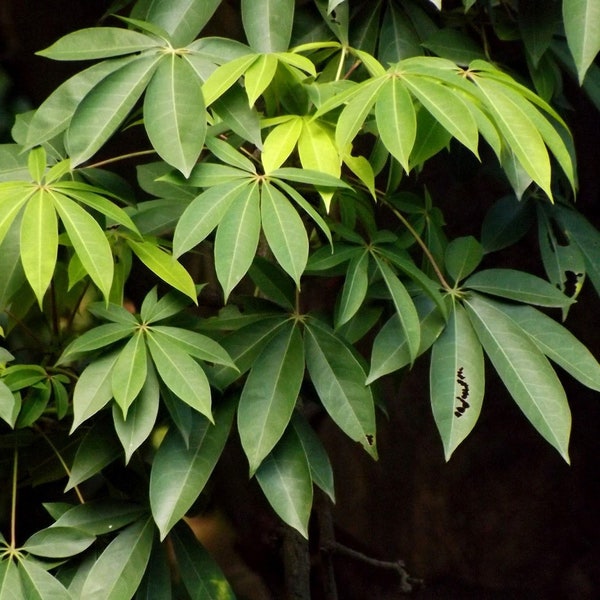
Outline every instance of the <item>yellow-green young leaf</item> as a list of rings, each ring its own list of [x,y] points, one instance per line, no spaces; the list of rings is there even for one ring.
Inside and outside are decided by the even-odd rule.
[[[325,408],[336,424],[353,440],[359,442],[373,458],[377,458],[374,403],[371,389],[365,385],[366,374],[361,363],[343,341],[324,325],[315,319],[311,319],[305,329],[305,341],[306,363],[311,380]]]
[[[565,29],[568,45],[576,64],[579,81],[581,85],[589,67],[600,49],[600,2],[596,0],[563,0],[562,6]]]
[[[163,539],[175,524],[182,518],[196,500],[206,484],[220,456],[230,431],[236,404],[230,400],[221,403],[215,410],[215,421],[214,426],[205,418],[196,413],[192,415],[192,427],[188,444],[185,443],[179,431],[173,427],[169,429],[154,458],[152,465],[149,488],[150,504],[153,516]]]
[[[56,213],[52,200],[45,190],[41,189],[34,193],[25,208],[21,222],[21,238],[20,242],[21,254],[21,260],[26,277],[34,292],[41,307],[44,295],[51,281],[56,264],[58,248],[58,225]]]
[[[147,343],[152,359],[160,377],[166,386],[181,400],[212,421],[211,406],[211,395],[209,383],[202,368],[194,359],[158,331],[147,331]]]
[[[272,452],[263,462],[256,473],[256,478],[269,503],[282,520],[295,529],[306,538],[308,538],[308,522],[312,508],[313,488],[310,467],[303,447],[297,434],[291,426]]]
[[[161,158],[179,170],[184,176],[188,177],[202,150],[207,129],[204,99],[201,88],[201,83],[187,61],[174,54],[170,54],[162,58],[148,85],[143,105],[144,125],[150,141]]]
[[[263,150],[261,156],[261,160],[266,174],[282,166],[291,154],[295,146],[302,131],[302,123],[303,121],[301,117],[290,116],[289,119],[273,128],[264,141]]]
[[[343,155],[343,161],[346,165],[354,174],[366,187],[369,191],[374,199],[376,198],[375,183],[375,175],[371,163],[363,156],[353,156],[348,153]]]
[[[387,80],[380,93],[375,106],[375,114],[380,138],[387,149],[400,163],[407,172],[409,171],[409,157],[416,139],[416,115],[412,100],[401,78],[397,77],[392,77]]]
[[[518,104],[506,93],[505,86],[487,77],[478,76],[475,81],[484,98],[496,125],[510,148],[525,170],[550,198],[552,198],[551,185],[551,170],[549,156],[543,139],[529,113],[538,110],[532,105],[530,111],[524,111],[522,106]]]
[[[445,328],[432,347],[429,379],[430,383],[431,404],[435,421],[443,443],[445,458],[449,460],[453,452],[472,430],[480,415],[485,387],[483,350],[464,309],[456,303]]]
[[[234,85],[251,65],[257,60],[258,56],[255,54],[250,54],[232,60],[222,65],[215,70],[204,83],[202,90],[206,106],[210,105]]]
[[[0,182],[0,243],[4,240],[10,227],[21,210],[23,206],[35,191],[35,187],[25,182]]]
[[[157,55],[141,57],[126,64],[103,79],[85,96],[78,106],[72,118],[68,129],[66,142],[68,147],[72,166],[77,166],[95,154],[117,129],[137,103],[153,73],[159,60]]]
[[[298,289],[300,286],[300,278],[307,264],[309,245],[308,238],[304,224],[297,212],[288,199],[276,188],[267,182],[262,185],[261,196],[261,217],[263,230],[268,243],[278,263],[294,280]]]
[[[22,598],[26,598],[29,600],[71,600],[71,595],[59,580],[53,576],[36,561],[27,559],[19,561],[18,570],[21,582]],[[3,600],[6,596],[1,596]],[[15,593],[19,588],[17,586]],[[6,560],[2,562],[10,562]]]
[[[140,242],[128,238],[127,243],[138,258],[154,273],[164,281],[173,287],[188,296],[197,304],[197,298],[195,286],[191,277],[185,268],[172,256],[147,240]]]
[[[271,54],[261,54],[257,59],[246,71],[244,75],[244,83],[248,99],[249,106],[252,107],[260,96],[272,81],[277,69],[278,62],[276,57]]]
[[[512,397],[528,419],[544,439],[557,449],[565,461],[569,462],[568,447],[571,424],[571,415],[566,396],[561,383],[544,354],[526,333],[494,303],[477,294],[471,294],[465,301],[465,306],[474,329],[485,351]]]
[[[240,397],[237,422],[241,442],[249,462],[250,473],[253,474],[281,437],[289,423],[297,400],[304,373],[304,358],[303,341],[298,328],[290,321],[278,331],[255,360]]]
[[[243,194],[238,195],[233,201],[218,227],[215,242],[215,266],[218,279],[223,289],[225,300],[249,269],[257,249],[260,233],[260,202],[258,185],[255,183]]]
[[[243,28],[250,47],[257,52],[265,53],[280,52],[285,52],[288,48],[292,32],[295,2],[294,0],[242,0],[241,7]]]
[[[50,192],[55,206],[75,251],[80,260],[83,267],[106,298],[108,298],[112,284],[114,269],[114,262],[110,245],[104,232],[95,219],[75,202],[64,195],[54,192]]]
[[[37,183],[41,183],[46,169],[46,151],[42,146],[38,146],[30,151],[28,157],[28,170],[33,181]]]
[[[155,530],[153,519],[149,518],[135,522],[119,533],[106,548],[93,565],[83,585],[80,597],[89,600],[120,600],[133,597],[140,583],[150,556]]]
[[[121,351],[113,369],[111,379],[113,396],[115,400],[121,408],[124,418],[127,419],[127,412],[129,407],[141,390],[146,379],[147,369],[147,358],[146,345],[143,331],[138,329]]]
[[[369,280],[368,275],[369,255],[368,251],[358,251],[349,262],[335,321],[336,329],[351,319],[356,313],[362,304],[367,294]]]

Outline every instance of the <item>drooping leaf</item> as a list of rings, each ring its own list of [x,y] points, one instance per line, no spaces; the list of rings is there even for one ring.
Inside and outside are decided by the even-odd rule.
[[[481,410],[485,387],[484,376],[484,361],[483,350],[464,309],[460,304],[455,304],[449,318],[447,325],[432,346],[430,369],[430,386],[431,402],[434,418],[443,443],[446,460],[449,460],[453,452],[472,430],[478,420]]]
[[[362,365],[342,340],[324,325],[312,318],[305,328],[305,341],[306,363],[311,380],[325,408],[337,425],[353,440],[359,442],[372,457],[377,458],[375,431],[375,417],[373,397],[370,388],[365,385],[366,374]]]
[[[163,539],[176,523],[183,517],[202,491],[220,456],[230,431],[236,404],[231,400],[221,403],[215,410],[215,424],[213,425],[204,417],[196,413],[192,416],[193,422],[189,443],[186,445],[179,432],[175,428],[170,429],[155,455],[152,467],[150,481],[150,501],[153,517]]]
[[[240,397],[237,420],[240,439],[250,465],[250,474],[254,473],[264,459],[274,447],[283,434],[289,422],[297,400],[304,373],[304,358],[303,341],[298,329],[293,322],[289,322],[278,331],[255,360]]]
[[[161,60],[148,86],[144,100],[144,125],[151,143],[161,158],[179,170],[185,177],[189,176],[202,150],[207,128],[203,95],[200,82],[187,62],[173,53]]]
[[[172,600],[172,587],[170,567],[165,546],[155,538],[149,560],[147,564],[144,576],[134,596],[134,600]]]
[[[126,598],[132,598],[142,578],[150,556],[155,529],[152,519],[148,518],[135,522],[118,534],[102,553],[91,569],[81,591],[81,598],[92,600],[122,600]]]
[[[540,434],[569,462],[568,445],[571,423],[571,415],[563,387],[547,359],[539,348],[521,328],[492,302],[477,294],[471,294],[465,301],[467,312],[481,344],[511,395],[525,415]]]
[[[568,45],[577,67],[579,82],[581,84],[590,65],[600,50],[600,2],[596,0],[563,0],[562,7],[562,13]]]
[[[295,4],[294,0],[242,0],[241,5],[242,20],[246,37],[251,48],[257,52],[264,53],[283,52],[288,49],[292,31]]]
[[[256,478],[262,490],[270,504],[282,520],[308,539],[308,522],[312,506],[313,489],[310,469],[307,458],[299,438],[294,429],[290,427],[269,456],[264,460],[256,473]]]

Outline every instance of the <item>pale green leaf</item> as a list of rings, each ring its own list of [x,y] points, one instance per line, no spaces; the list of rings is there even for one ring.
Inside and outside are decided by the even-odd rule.
[[[200,82],[187,62],[174,53],[161,60],[148,85],[143,106],[145,128],[151,143],[161,158],[179,170],[184,176],[188,177],[202,150],[207,128],[203,95]]]
[[[166,336],[161,336],[159,332],[147,332],[147,343],[155,366],[162,381],[178,398],[211,420],[211,394],[209,384],[205,374],[201,366],[177,345],[172,343]]]
[[[210,105],[234,85],[246,71],[257,59],[257,54],[245,55],[227,62],[215,70],[204,83],[202,87],[203,94],[206,106]]]
[[[563,18],[568,45],[577,67],[579,82],[581,84],[590,65],[600,50],[600,2],[596,0],[563,0],[562,5]]]
[[[111,57],[138,52],[160,46],[159,42],[154,38],[136,31],[113,27],[93,27],[78,30],[65,35],[49,47],[36,54],[55,60],[70,61],[78,61]]]
[[[282,166],[284,162],[288,159],[297,143],[303,128],[303,120],[299,117],[290,117],[289,119],[273,128],[266,138],[264,142],[261,159],[265,172],[268,173]]]
[[[230,143],[214,135],[209,135],[205,141],[206,146],[209,151],[221,161],[229,165],[252,174],[256,173],[256,167],[252,161],[238,150]]]
[[[231,292],[249,269],[257,249],[260,233],[260,202],[258,185],[255,183],[248,189],[247,193],[237,195],[219,224],[215,241],[215,266],[218,279],[223,289],[225,300],[227,300]]]
[[[95,154],[118,128],[138,101],[150,79],[159,60],[157,55],[141,57],[116,70],[100,81],[80,102],[72,118],[67,133],[67,143],[73,168]]]
[[[343,341],[324,325],[312,318],[305,328],[305,347],[307,368],[313,384],[325,408],[336,424],[353,440],[359,442],[373,458],[377,457],[375,430],[375,419],[374,402],[370,388],[365,385],[366,374],[361,363]]]
[[[150,501],[153,517],[160,531],[162,540],[171,529],[187,512],[204,488],[220,456],[228,437],[234,414],[235,402],[230,401],[220,404],[215,410],[215,424],[213,425],[205,418],[196,413],[192,415],[193,425],[187,446],[178,430],[174,428],[170,429],[161,444],[153,460],[149,487]]]
[[[269,85],[275,76],[278,64],[277,58],[271,54],[261,54],[250,66],[246,71],[244,75],[244,84],[248,98],[249,106],[254,106],[256,101]]]
[[[86,579],[81,592],[81,598],[88,600],[123,600],[127,598],[132,598],[141,581],[150,556],[155,530],[153,521],[149,518],[135,523],[131,525],[118,534],[102,553],[91,569]]]
[[[480,415],[485,389],[483,350],[464,309],[456,303],[445,328],[432,347],[429,378],[430,386],[431,404],[435,421],[443,443],[445,457],[447,461],[458,446],[468,435],[475,425]]]
[[[43,146],[38,146],[32,149],[28,154],[28,169],[31,179],[36,183],[40,184],[43,180],[47,162],[46,152]]]
[[[297,400],[304,373],[304,354],[302,338],[297,327],[290,321],[277,332],[255,360],[240,397],[238,412],[238,428],[241,442],[249,462],[251,475],[253,474],[281,437],[289,422]]]
[[[304,449],[297,434],[293,428],[288,428],[285,434],[273,451],[263,462],[256,473],[256,478],[269,503],[282,520],[302,534],[306,538],[308,538],[308,522],[312,507],[313,489],[310,469]]]
[[[31,196],[34,189],[25,183],[17,184],[10,182],[8,187],[0,185],[0,243],[4,240],[11,226],[24,205]]]
[[[0,381],[0,418],[10,425],[13,429],[21,407],[21,403],[18,397],[13,394],[3,381]]]
[[[248,43],[253,50],[263,53],[284,52],[288,49],[291,37],[294,18],[295,0],[242,0],[241,5],[242,22]]]
[[[479,339],[491,361],[514,400],[538,432],[569,462],[568,445],[571,423],[571,416],[564,390],[556,374],[540,349],[519,326],[493,303],[476,294],[472,294],[465,301],[468,314]]]
[[[298,289],[300,286],[300,279],[307,262],[309,246],[308,238],[304,224],[297,212],[288,199],[275,187],[266,182],[262,185],[261,196],[261,213],[262,227],[268,243],[278,263],[294,280]]]

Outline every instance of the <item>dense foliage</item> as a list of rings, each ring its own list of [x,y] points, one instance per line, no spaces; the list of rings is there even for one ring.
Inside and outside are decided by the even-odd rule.
[[[307,537],[315,485],[334,501],[334,479],[328,456],[308,417],[322,411],[352,440],[377,459],[376,411],[386,411],[378,380],[411,366],[420,355],[429,353],[431,407],[447,460],[476,424],[485,395],[485,362],[489,361],[532,426],[567,460],[571,418],[567,399],[552,362],[591,389],[600,390],[600,364],[563,324],[586,279],[600,293],[600,234],[573,206],[577,185],[574,145],[561,109],[563,82],[573,77],[599,106],[600,70],[592,63],[600,47],[600,1],[565,0],[561,2],[466,1],[346,0],[241,0],[240,16],[245,40],[202,35],[221,0],[121,0],[101,26],[72,32],[39,54],[51,60],[93,62],[57,88],[36,111],[19,115],[12,131],[14,143],[0,146],[0,325],[5,347],[0,349],[0,470],[3,481],[0,598],[171,598],[169,561],[177,561],[182,584],[192,598],[232,598],[233,591],[182,520],[203,492],[229,439],[239,439],[250,473],[281,520]],[[481,225],[481,235],[446,239],[443,213],[420,178],[431,158],[467,150],[512,190],[491,207]],[[481,264],[493,253],[508,248],[537,226],[541,264],[539,274]],[[18,517],[20,494],[39,485],[51,525],[22,537]],[[497,64],[493,48],[509,40],[523,55],[520,73]],[[125,155],[118,150],[123,138],[138,145]],[[121,165],[134,163],[138,172],[136,184]]]

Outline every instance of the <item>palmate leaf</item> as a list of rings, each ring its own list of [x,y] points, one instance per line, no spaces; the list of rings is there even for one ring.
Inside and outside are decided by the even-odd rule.
[[[297,434],[293,428],[289,427],[280,441],[271,453],[263,462],[256,473],[256,478],[264,494],[272,507],[282,520],[308,539],[308,522],[312,506],[313,490],[310,468],[304,449]]]
[[[180,570],[181,577],[191,600],[235,600],[234,593],[218,565],[210,554],[201,544],[185,522],[179,522],[171,532],[169,538],[172,542],[174,555]],[[155,600],[164,600],[160,597]]]
[[[54,526],[37,531],[22,544],[22,549],[37,556],[53,558],[65,558],[81,553],[87,549],[96,539],[95,535],[83,531],[75,527],[61,526]]]
[[[77,166],[95,154],[118,128],[135,105],[146,87],[160,59],[159,55],[144,55],[126,64],[103,79],[87,94],[79,104],[71,120],[67,133],[67,141],[72,167]]]
[[[21,560],[18,566],[18,570],[21,582],[22,596],[20,597],[34,600],[72,600],[72,596],[62,584],[38,563],[30,559]]]
[[[286,197],[276,188],[266,181],[261,187],[261,220],[264,233],[268,243],[278,263],[292,277],[298,289],[300,285],[300,278],[305,269],[308,257],[309,245],[308,238],[305,227],[297,212]]]
[[[13,429],[21,408],[21,402],[18,395],[14,395],[4,382],[0,381],[0,418],[10,425],[9,426]]]
[[[288,49],[292,31],[295,4],[294,0],[242,0],[241,7],[243,27],[250,47],[257,52],[266,53],[283,52]]]
[[[375,416],[373,396],[370,388],[365,385],[366,374],[362,365],[342,340],[323,324],[312,318],[305,326],[305,339],[306,364],[313,384],[325,408],[335,422],[352,440],[359,442],[373,458],[377,457],[375,429]]]
[[[252,143],[259,149],[263,148],[259,115],[256,108],[248,106],[247,96],[244,91],[238,86],[228,90],[219,98],[212,103],[212,110],[231,130],[242,138]]]
[[[202,150],[207,129],[204,102],[200,81],[188,63],[180,57],[173,53],[161,60],[148,85],[144,100],[144,125],[150,141],[161,158],[179,170],[184,176],[188,177]]]
[[[236,196],[219,225],[215,240],[215,267],[218,279],[223,289],[226,302],[232,291],[249,269],[257,249],[260,233],[260,197],[258,184],[254,183],[242,194]]]
[[[225,63],[214,71],[203,84],[202,89],[206,106],[209,106],[219,98],[233,86],[246,71],[257,59],[257,54],[251,54],[242,56]]]
[[[4,240],[11,226],[24,205],[34,193],[34,189],[27,182],[4,182],[0,184],[0,243]]]
[[[261,54],[246,71],[244,77],[244,85],[248,98],[249,107],[253,107],[256,101],[269,85],[273,79],[277,70],[278,62],[276,57],[272,54]]]
[[[113,396],[122,411],[124,418],[127,418],[127,412],[129,407],[141,390],[146,380],[147,370],[147,351],[144,333],[142,329],[138,329],[125,345],[121,351],[112,371],[111,379]]]
[[[465,300],[465,307],[478,338],[504,384],[519,407],[538,432],[561,454],[565,461],[569,462],[568,445],[571,423],[571,416],[564,390],[556,374],[540,349],[523,330],[494,303],[473,292]]]
[[[451,241],[446,248],[445,255],[445,265],[448,272],[455,282],[458,282],[471,274],[477,267],[483,258],[483,248],[479,242],[472,236],[464,236]]]
[[[563,0],[562,11],[567,41],[576,65],[580,85],[582,85],[586,72],[600,49],[600,2],[596,0]]]
[[[250,465],[250,473],[253,474],[281,437],[288,425],[297,400],[304,373],[304,353],[302,337],[294,323],[290,321],[278,331],[255,360],[240,397],[237,420],[240,439]]]
[[[92,567],[83,585],[80,597],[92,600],[122,600],[133,596],[142,578],[148,562],[153,542],[155,528],[151,517],[137,521],[119,533],[115,538],[106,548]]]
[[[480,415],[485,387],[483,350],[464,309],[461,305],[455,304],[449,318],[447,325],[432,346],[430,369],[430,386],[431,402],[434,418],[443,443],[445,456],[447,462],[454,451],[473,429]]]
[[[274,127],[265,139],[261,156],[261,159],[265,172],[268,173],[282,166],[284,162],[288,159],[297,143],[303,128],[303,121],[301,117],[290,116],[290,118]]]
[[[150,481],[150,503],[153,517],[159,529],[161,538],[164,539],[167,534],[189,509],[202,491],[220,456],[230,431],[236,403],[231,400],[220,404],[215,410],[215,425],[197,413],[192,416],[193,424],[187,446],[177,429],[171,427],[153,459]]]
[[[112,500],[101,500],[99,501],[90,501],[69,508],[58,517],[52,527],[71,527],[95,536],[116,531],[142,517],[146,510],[141,506],[128,501]],[[47,508],[47,504],[43,505]]]

